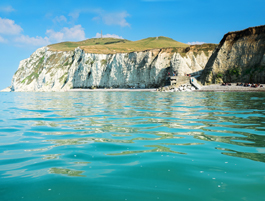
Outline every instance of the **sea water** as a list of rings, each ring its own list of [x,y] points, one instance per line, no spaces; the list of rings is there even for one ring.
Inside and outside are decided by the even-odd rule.
[[[265,93],[225,93],[221,92],[195,93],[162,93],[140,92],[68,92],[64,93],[0,93],[0,201],[15,201],[19,200],[34,201],[80,201],[122,201],[126,200],[141,201],[161,200],[168,201],[183,200],[187,201],[200,200],[251,200],[256,201],[265,200]]]

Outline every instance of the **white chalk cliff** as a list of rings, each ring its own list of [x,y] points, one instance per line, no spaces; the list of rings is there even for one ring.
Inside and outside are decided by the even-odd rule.
[[[74,51],[62,52],[50,51],[48,47],[43,47],[38,49],[27,59],[21,61],[18,69],[13,77],[11,91],[66,91],[73,88],[88,88],[92,87],[105,88],[129,88],[133,87],[148,88],[163,86],[168,73],[175,71],[177,75],[182,75],[198,71],[203,69],[212,53],[210,49],[206,54],[202,51],[197,51],[195,55],[190,48],[184,55],[180,53],[172,52],[172,48],[147,50],[141,52],[106,54],[99,54],[87,53],[83,50],[77,47]]]

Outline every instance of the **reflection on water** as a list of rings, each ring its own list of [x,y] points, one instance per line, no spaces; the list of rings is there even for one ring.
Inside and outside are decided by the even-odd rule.
[[[201,170],[210,168],[208,173],[234,172],[234,166],[227,170],[218,162],[229,160],[244,164],[244,168],[248,171],[249,158],[252,162],[262,162],[262,166],[258,166],[256,171],[263,170],[265,159],[265,93],[177,93],[123,92],[77,92],[73,93],[1,93],[0,132],[0,180],[11,178],[36,177],[40,178],[45,177],[52,178],[56,175],[60,176],[83,179],[94,179],[105,178],[104,188],[113,189],[117,182],[126,175],[126,179],[132,180],[130,188],[138,188],[137,182],[134,183],[135,175],[144,173],[146,180],[164,182],[163,189],[172,189],[166,185],[171,182],[170,178],[180,178],[180,171],[183,178],[187,183],[183,184],[188,190],[192,184],[192,180],[197,180],[209,187],[213,184],[206,182],[201,176]],[[166,171],[179,167],[174,176],[163,178],[158,176],[164,168],[162,164],[167,164]],[[236,180],[237,176],[230,175],[231,181]],[[225,183],[216,185],[225,189]],[[144,192],[150,192],[140,185]],[[154,176],[145,173],[152,171]],[[188,166],[190,172],[186,174]],[[252,171],[245,174],[251,175]],[[146,171],[144,167],[150,168]],[[182,198],[188,200],[187,196]]]
[[[80,175],[85,171],[79,171],[67,169],[61,168],[50,168],[49,171],[49,173],[56,174],[61,174],[69,176],[81,177],[85,177],[84,175]]]
[[[62,154],[49,154],[47,155],[42,155],[45,156],[41,159],[51,160],[52,159],[59,159],[59,156]]]
[[[265,157],[264,153],[253,153],[241,152],[230,149],[225,149],[215,148],[218,149],[226,151],[230,151],[221,153],[229,156],[240,157],[250,159],[256,161],[265,162]],[[265,148],[264,151],[265,153]]]
[[[184,153],[173,151],[169,148],[164,146],[156,145],[145,145],[145,147],[155,147],[154,149],[150,150],[134,151],[123,151],[122,153],[108,154],[109,155],[126,155],[130,154],[143,153],[158,152],[166,152],[178,154],[186,154]]]

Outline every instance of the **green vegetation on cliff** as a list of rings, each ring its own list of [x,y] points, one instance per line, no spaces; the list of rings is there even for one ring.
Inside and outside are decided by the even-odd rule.
[[[39,76],[40,70],[41,72],[43,68],[44,56],[39,60],[38,64],[36,64],[36,67],[35,67],[33,72],[23,80],[22,81],[21,83],[25,83],[26,81],[26,84],[30,84],[33,80],[38,78]]]
[[[89,53],[107,54],[124,53],[143,51],[145,50],[162,48],[175,47],[179,48],[180,46],[181,48],[190,47],[187,44],[179,42],[167,37],[166,37],[161,36],[157,38],[155,37],[151,37],[144,39],[136,41],[131,41],[123,39],[107,38],[94,38],[78,42],[65,42],[49,45],[50,50],[57,51],[69,51],[73,50],[78,47],[79,47]]]

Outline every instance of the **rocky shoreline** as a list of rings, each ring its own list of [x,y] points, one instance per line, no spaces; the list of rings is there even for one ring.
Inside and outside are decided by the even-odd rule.
[[[161,87],[157,89],[156,90],[156,91],[161,92],[189,92],[197,90],[194,88],[196,87],[194,87],[190,84],[185,84],[181,85],[179,87],[175,86],[169,86]]]

